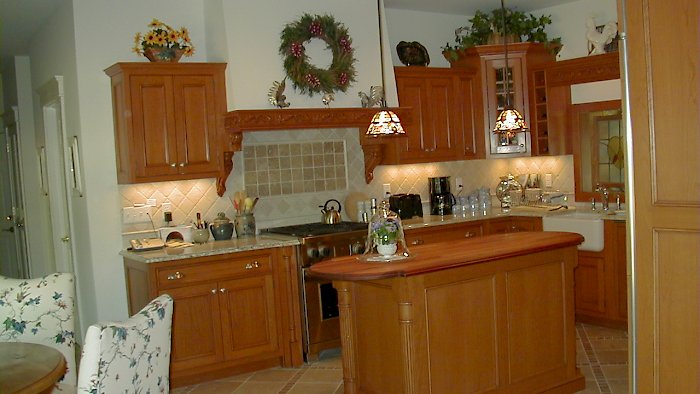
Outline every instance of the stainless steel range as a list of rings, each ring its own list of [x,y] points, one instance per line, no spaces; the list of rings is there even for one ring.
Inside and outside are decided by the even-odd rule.
[[[358,222],[342,222],[334,224],[313,223],[265,229],[269,232],[299,237],[301,242],[298,259],[300,266],[302,316],[304,347],[305,356],[307,360],[317,359],[320,351],[333,348],[340,347],[339,315],[337,294],[330,281],[312,277],[307,269],[315,263],[338,256],[361,254],[364,252],[367,233],[367,224]]]

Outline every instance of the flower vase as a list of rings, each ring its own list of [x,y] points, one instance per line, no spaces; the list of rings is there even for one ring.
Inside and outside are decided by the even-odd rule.
[[[397,250],[397,244],[395,243],[392,243],[388,244],[377,244],[377,251],[380,255],[385,256],[390,256],[395,254]]]
[[[166,62],[177,63],[185,52],[181,49],[169,48],[159,48],[153,47],[151,48],[147,48],[143,50],[143,55],[152,62]]]

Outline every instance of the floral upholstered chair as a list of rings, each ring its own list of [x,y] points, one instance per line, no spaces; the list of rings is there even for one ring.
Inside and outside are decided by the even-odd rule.
[[[16,279],[0,276],[0,341],[7,342],[23,342],[43,344],[58,349],[66,359],[67,372],[59,382],[58,391],[65,391],[70,392],[75,390],[76,378],[74,319],[74,300],[75,290],[73,273],[56,273],[41,278],[29,279]]]
[[[108,322],[91,325],[87,331],[84,343],[78,378],[78,393],[82,394],[93,393],[169,393],[169,367],[171,347],[171,329],[173,306],[173,299],[166,293],[153,300],[135,315],[123,322]]]

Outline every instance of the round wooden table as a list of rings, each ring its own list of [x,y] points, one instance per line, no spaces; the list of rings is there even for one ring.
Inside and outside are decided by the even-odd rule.
[[[19,342],[0,342],[0,393],[50,393],[58,380],[62,377],[66,370],[66,362],[61,352],[54,348],[45,345]]]

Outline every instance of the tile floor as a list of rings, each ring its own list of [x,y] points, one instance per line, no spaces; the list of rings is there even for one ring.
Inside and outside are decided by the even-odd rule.
[[[306,364],[300,368],[275,368],[231,377],[223,379],[175,389],[171,391],[173,394],[234,393],[275,394],[279,393],[302,394],[334,394],[343,392],[341,355],[339,350],[323,351],[318,361]],[[627,371],[627,335],[625,331],[589,325],[577,324],[577,363],[586,380],[586,389],[578,393],[599,393],[608,394],[627,393],[628,382]]]

